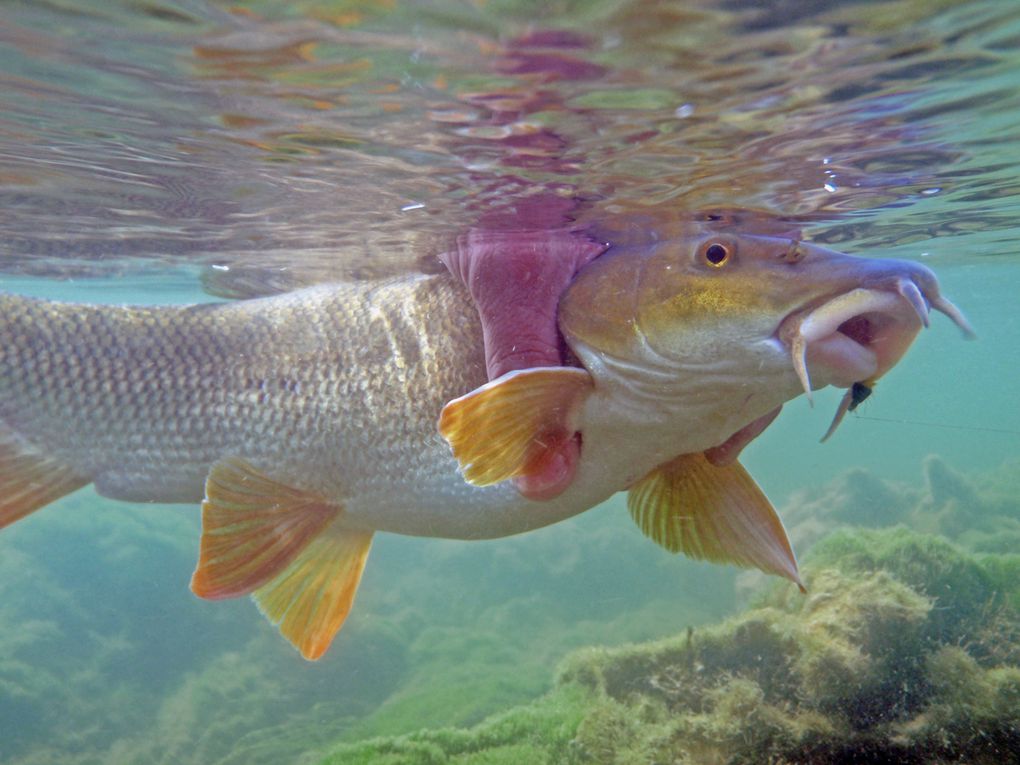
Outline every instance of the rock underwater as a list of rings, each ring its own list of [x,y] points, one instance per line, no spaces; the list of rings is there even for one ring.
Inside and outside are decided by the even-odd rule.
[[[997,537],[1016,541],[1020,518],[1015,469],[1007,465],[975,486],[936,457],[925,461],[925,485],[920,491],[888,484],[858,470],[814,494],[795,497],[792,504],[803,510],[824,502],[830,511],[803,531],[808,538],[835,528],[809,551],[804,565],[809,593],[805,598],[790,587],[776,586],[751,609],[722,624],[651,643],[578,651],[564,662],[553,690],[535,703],[495,716],[468,730],[441,729],[341,746],[322,765],[369,763],[386,765],[540,763],[755,765],[762,763],[897,763],[924,765],[1005,763],[1020,754],[1020,555],[992,542]],[[862,513],[856,520],[882,528],[847,527],[854,505],[875,509],[877,502],[889,513]],[[965,549],[938,533],[955,533],[966,518]]]

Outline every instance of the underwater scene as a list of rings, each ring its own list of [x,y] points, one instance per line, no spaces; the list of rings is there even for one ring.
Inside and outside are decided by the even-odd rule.
[[[0,43],[0,759],[2,765],[341,765],[1020,763],[1020,107],[1020,4],[995,0],[422,0],[38,0],[2,4]]]

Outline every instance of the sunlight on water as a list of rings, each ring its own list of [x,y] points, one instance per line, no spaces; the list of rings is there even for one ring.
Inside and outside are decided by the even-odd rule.
[[[477,2],[49,0],[4,4],[0,39],[0,291],[91,302],[178,303],[273,293],[303,284],[443,269],[436,257],[467,231],[581,230],[606,241],[640,243],[668,237],[689,219],[721,219],[752,230],[789,232],[844,251],[920,260],[938,272],[945,291],[970,317],[981,340],[966,345],[943,315],[829,444],[817,445],[841,393],[822,392],[813,410],[799,398],[747,453],[746,463],[778,505],[802,509],[835,476],[857,466],[893,483],[915,504],[935,453],[979,482],[1008,486],[1020,462],[1020,409],[1017,405],[1020,273],[1020,4],[993,0],[889,0],[865,3],[800,0]],[[187,590],[199,534],[195,509],[140,508],[104,501],[86,489],[4,532],[0,543],[0,762],[16,764],[317,762],[337,741],[476,721],[545,692],[560,659],[573,647],[658,638],[729,614],[751,587],[730,569],[678,560],[639,536],[617,498],[601,510],[523,537],[471,545],[379,535],[353,617],[324,663],[302,663],[248,602],[201,603]],[[923,529],[968,544],[985,531],[943,506]],[[1014,530],[976,550],[1016,553]],[[988,512],[1020,517],[1006,499],[987,499]]]
[[[562,215],[599,226],[667,227],[680,210],[751,207],[807,226],[818,240],[863,248],[985,233],[986,255],[1007,255],[1018,188],[1002,153],[1016,140],[1015,38],[1020,34],[1020,14],[1010,4],[992,3],[882,3],[858,6],[703,4],[695,10],[650,2],[541,5],[280,3],[214,4],[32,4],[20,7],[0,30],[3,79],[0,153],[7,269],[103,274],[124,257],[199,264],[287,265],[317,278],[418,268],[464,227],[492,219],[534,196],[564,199]],[[550,220],[517,220],[514,225],[548,226]]]

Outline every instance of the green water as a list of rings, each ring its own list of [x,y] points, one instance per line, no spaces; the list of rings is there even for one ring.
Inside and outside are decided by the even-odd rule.
[[[924,458],[936,453],[977,486],[1007,484],[1020,463],[1020,278],[1017,144],[1020,132],[1020,9],[1004,2],[451,2],[5,2],[0,21],[0,289],[60,299],[160,303],[207,300],[236,288],[428,270],[462,230],[542,194],[569,200],[574,224],[623,238],[668,229],[678,215],[708,208],[753,209],[844,251],[921,260],[937,271],[946,293],[967,313],[980,338],[970,344],[941,316],[829,443],[818,445],[840,393],[795,400],[743,459],[782,513],[803,521],[804,498],[856,467],[924,498]],[[475,544],[378,535],[353,614],[323,662],[304,663],[247,601],[206,603],[187,590],[200,532],[196,507],[125,506],[85,489],[0,534],[0,762],[20,765],[107,763],[317,763],[341,742],[474,722],[529,702],[552,687],[555,669],[574,648],[668,638],[732,614],[769,586],[760,578],[671,556],[640,535],[618,498],[571,521],[517,538]],[[992,534],[974,513],[955,525],[917,513],[902,521],[975,549],[995,535],[1014,553],[1006,519]],[[994,518],[1020,517],[1004,498],[982,504]]]

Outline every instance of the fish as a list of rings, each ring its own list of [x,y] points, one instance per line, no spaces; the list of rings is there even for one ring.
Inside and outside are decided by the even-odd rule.
[[[918,263],[850,256],[795,239],[693,229],[664,242],[612,248],[580,270],[560,299],[557,321],[571,364],[515,370],[488,382],[480,321],[467,290],[449,274],[412,274],[378,281],[324,284],[259,299],[180,306],[122,306],[64,303],[5,294],[0,297],[0,528],[90,483],[101,497],[137,503],[201,503],[202,530],[191,590],[203,599],[249,596],[307,660],[323,656],[351,610],[374,535],[380,532],[475,541],[523,533],[569,518],[625,490],[630,513],[644,534],[667,549],[701,559],[759,568],[803,586],[789,540],[775,508],[737,459],[710,459],[714,448],[756,437],[783,403],[820,387],[877,379],[898,362],[935,309],[972,334],[963,316],[941,293],[935,274]],[[521,496],[511,479],[532,472],[572,437],[582,445],[576,478],[562,494],[542,502]]]

